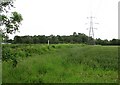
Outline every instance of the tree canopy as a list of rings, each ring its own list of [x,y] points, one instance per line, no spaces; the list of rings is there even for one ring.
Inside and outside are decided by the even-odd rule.
[[[75,33],[75,32],[71,35],[66,35],[68,36],[64,35],[63,36],[59,35],[55,35],[57,36],[53,35],[46,36],[44,35],[36,35],[32,36],[28,35],[24,36],[16,36],[15,35],[14,40],[10,40],[6,41],[9,43],[20,44],[47,44],[48,42],[49,39],[50,44],[54,44],[65,43],[78,44],[82,44],[80,43],[85,44],[95,45],[93,44],[95,43],[97,45],[120,45],[120,39],[116,39],[108,40],[107,39],[103,40],[99,38],[97,39],[93,39],[93,38],[88,36],[83,33]]]
[[[0,2],[0,32],[3,38],[4,37],[8,35],[8,34],[12,34],[19,30],[19,25],[20,27],[21,22],[23,19],[21,14],[15,11],[13,12],[12,13],[11,9],[14,8],[14,1],[12,0],[2,0],[4,1]]]

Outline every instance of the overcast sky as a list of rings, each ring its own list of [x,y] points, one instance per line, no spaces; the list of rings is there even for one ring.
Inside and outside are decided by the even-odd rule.
[[[109,40],[114,38],[118,38],[118,1],[120,0],[16,0],[15,5],[16,8],[13,10],[15,10],[22,14],[24,21],[23,19],[22,24],[19,29],[20,29],[20,33],[16,33],[15,35],[10,36],[10,38],[12,38],[16,35],[52,35],[50,34],[57,35],[70,35],[74,33],[72,32],[83,33],[87,35],[89,34],[89,31],[85,29],[89,27],[89,24],[87,25],[84,24],[89,22],[89,19],[86,18],[91,16],[96,17],[93,21],[95,23],[99,23],[99,25],[94,25],[95,28],[97,28],[97,31],[96,29],[94,30],[95,34],[95,38],[107,39]]]

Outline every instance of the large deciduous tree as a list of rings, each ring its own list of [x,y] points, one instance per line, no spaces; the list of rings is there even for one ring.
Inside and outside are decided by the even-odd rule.
[[[20,27],[21,22],[23,19],[21,15],[22,14],[20,14],[17,12],[16,11],[12,12],[11,9],[14,8],[13,3],[14,5],[14,1],[12,0],[3,0],[1,1],[0,2],[0,32],[3,38],[9,34],[12,34],[19,30],[19,25]]]

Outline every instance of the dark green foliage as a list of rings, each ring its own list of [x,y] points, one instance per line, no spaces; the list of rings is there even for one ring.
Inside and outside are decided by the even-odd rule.
[[[15,11],[13,12],[9,11],[11,10],[11,8],[15,7],[13,6],[14,2],[13,0],[1,0],[0,3],[0,33],[2,33],[2,38],[5,38],[5,42],[4,40],[5,43],[8,38],[8,34],[12,34],[19,30],[19,25],[20,27],[21,22],[23,19],[21,14]],[[7,15],[10,14],[12,15]]]
[[[54,47],[56,46],[52,45],[53,48],[56,48]]]
[[[56,47],[54,45],[50,46],[45,45],[44,47],[44,45],[40,45],[40,46],[36,44],[37,45],[28,44],[30,45],[26,44],[16,44],[12,45],[14,44],[10,45],[9,44],[5,45],[2,45],[2,60],[4,61],[11,60],[9,59],[14,60],[15,58],[22,57],[29,57],[34,55],[35,54],[39,54],[39,55],[52,50],[54,48]]]
[[[13,62],[13,68],[17,66],[18,62],[14,57]]]
[[[15,36],[14,39],[14,43],[31,44],[39,44],[37,43],[46,44],[48,41],[49,39],[50,43],[51,44],[66,43],[86,43],[84,44],[88,43],[88,36],[86,36],[86,35],[81,33],[75,34],[73,32],[73,35],[67,36],[62,36],[58,35],[56,36],[52,35],[48,36],[43,35],[33,36],[28,36],[30,35],[26,36]]]
[[[78,35],[75,31],[73,34],[74,35],[64,36],[57,35],[57,36],[52,35],[48,36],[43,35],[33,36],[28,36],[30,35],[26,36],[15,36],[13,41],[11,41],[11,43],[18,44],[47,44],[49,39],[50,43],[50,44],[54,44],[65,43],[78,44],[79,43],[80,44],[81,43],[93,45],[95,44],[98,45],[120,45],[120,40],[118,39],[113,39],[109,41],[107,39],[103,40],[99,39],[101,38],[95,39],[91,38],[93,37],[88,37],[88,36],[82,33],[78,33]],[[7,41],[10,42],[10,41],[11,40]]]

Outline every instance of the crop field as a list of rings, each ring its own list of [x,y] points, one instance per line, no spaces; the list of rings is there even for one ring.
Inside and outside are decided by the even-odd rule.
[[[2,82],[5,83],[114,83],[118,82],[118,47],[116,46],[102,46],[98,45],[92,46],[94,45],[76,44],[52,44],[49,46],[46,44],[11,44],[7,45],[7,44],[2,46],[2,55],[3,59],[2,66],[3,73],[2,74]]]

